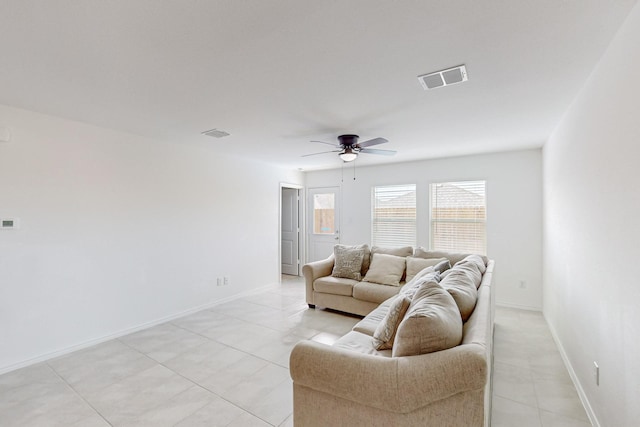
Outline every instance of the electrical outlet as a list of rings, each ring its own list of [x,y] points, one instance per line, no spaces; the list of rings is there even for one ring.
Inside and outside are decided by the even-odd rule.
[[[217,286],[222,286],[222,280],[219,276],[217,279]]]
[[[593,363],[594,367],[593,370],[594,379],[597,387],[598,385],[599,387],[599,366],[595,360]]]
[[[226,276],[224,278],[224,286],[230,285],[229,284],[229,278],[230,277]]]

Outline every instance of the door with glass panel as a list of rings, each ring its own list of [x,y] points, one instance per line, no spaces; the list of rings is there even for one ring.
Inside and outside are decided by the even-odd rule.
[[[308,262],[324,259],[333,253],[333,246],[340,242],[339,204],[340,198],[340,191],[339,187],[328,187],[326,188],[313,188],[308,190],[308,215],[307,220],[308,240]]]

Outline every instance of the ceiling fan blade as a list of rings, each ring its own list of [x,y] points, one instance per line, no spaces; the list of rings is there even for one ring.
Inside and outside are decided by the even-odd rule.
[[[379,137],[377,138],[376,138],[359,143],[357,144],[362,148],[363,148],[381,144],[389,142],[388,141],[388,140],[384,138]]]
[[[317,155],[331,153],[339,152],[343,150],[331,150],[333,151],[328,151],[316,153],[314,153],[303,155],[300,157],[305,157]]]
[[[390,155],[394,155],[398,152],[392,150],[388,150],[372,149],[364,148],[360,150],[361,153],[374,154],[392,156]]]
[[[311,140],[310,142],[319,143],[330,145],[334,147],[340,147],[337,144],[328,142],[315,140]]]

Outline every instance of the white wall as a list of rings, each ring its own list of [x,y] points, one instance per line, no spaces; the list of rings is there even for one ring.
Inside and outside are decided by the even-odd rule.
[[[497,261],[494,277],[496,289],[496,299],[498,304],[538,310],[542,310],[541,255],[541,184],[541,150],[528,150],[522,151],[421,161],[389,165],[356,168],[356,178],[354,182],[352,167],[345,168],[343,184],[340,170],[306,172],[306,188],[342,185],[342,207],[341,242],[346,244],[371,243],[371,187],[379,185],[406,184],[417,183],[418,227],[418,245],[429,247],[429,184],[436,182],[467,180],[487,180],[487,237],[488,255]],[[520,280],[526,281],[526,288],[520,288]]]
[[[575,376],[579,391],[588,401],[588,411],[597,416],[594,424],[604,426],[636,426],[640,417],[640,114],[640,83],[637,76],[640,65],[640,6],[636,6],[543,150],[544,175],[544,314],[558,340]],[[593,360],[600,365],[600,387],[596,386],[593,374]]]
[[[279,281],[278,235],[280,182],[302,183],[302,175],[259,163],[224,157],[212,147],[208,148],[156,141],[31,112],[0,106],[0,125],[12,128],[13,141],[0,144],[0,217],[18,217],[21,222],[21,229],[0,231],[0,372],[82,344]],[[216,287],[216,277],[230,276],[230,286]]]

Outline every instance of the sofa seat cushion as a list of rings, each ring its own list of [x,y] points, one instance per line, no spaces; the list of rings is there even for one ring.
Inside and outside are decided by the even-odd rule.
[[[458,308],[452,296],[435,281],[430,281],[422,284],[420,288],[416,293],[404,318],[398,327],[394,341],[392,353],[394,357],[419,355],[444,350],[459,345],[462,340],[463,326]]]
[[[390,306],[394,301],[396,296],[394,295],[386,300],[354,326],[352,330],[371,336],[373,335],[378,325],[386,316]]]
[[[364,354],[387,357],[391,357],[391,350],[383,350],[379,351],[374,348],[373,338],[371,336],[355,331],[351,331],[342,337],[332,345],[334,347],[349,350]]]
[[[393,296],[397,295],[401,287],[389,286],[367,282],[357,282],[353,287],[353,297],[357,299],[375,303],[381,303]]]
[[[358,284],[358,281],[352,279],[340,278],[328,276],[318,278],[314,281],[313,286],[315,292],[347,296],[352,296],[354,285]]]

